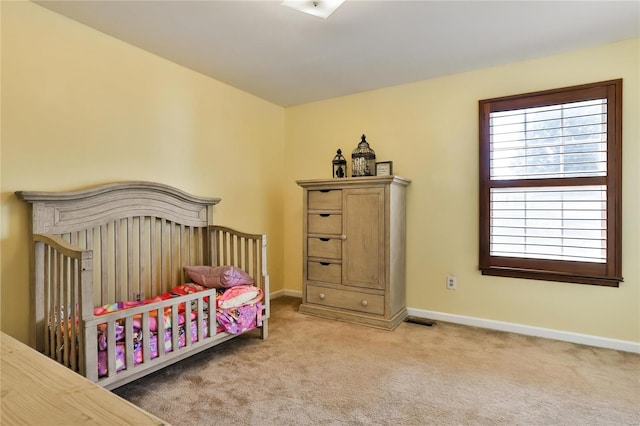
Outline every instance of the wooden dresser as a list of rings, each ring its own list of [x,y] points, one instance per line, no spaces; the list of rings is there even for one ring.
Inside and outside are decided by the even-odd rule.
[[[320,180],[301,180],[296,183],[303,188],[303,299],[299,309],[303,313],[385,329],[392,330],[407,317],[405,294],[405,270],[406,188],[411,181],[397,176],[381,176]]]

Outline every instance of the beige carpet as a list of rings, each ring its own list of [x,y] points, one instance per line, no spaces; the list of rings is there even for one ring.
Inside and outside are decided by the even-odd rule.
[[[439,322],[434,328],[403,322],[394,333],[302,315],[296,312],[300,299],[284,297],[273,301],[269,340],[261,341],[255,331],[118,389],[116,393],[174,425],[536,425],[640,425],[640,356],[633,354]]]

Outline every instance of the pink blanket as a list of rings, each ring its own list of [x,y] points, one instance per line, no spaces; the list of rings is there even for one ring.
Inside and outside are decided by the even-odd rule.
[[[216,298],[216,307],[222,301],[222,306],[231,306],[224,308],[220,307],[216,308],[217,332],[225,332],[233,334],[239,334],[262,325],[262,290],[252,286],[239,286],[218,291]],[[168,293],[146,301],[120,302],[93,309],[96,315],[104,314],[182,295],[201,291],[206,288],[192,283],[177,286]],[[116,342],[115,357],[116,372],[126,369],[126,352],[124,319],[115,323],[115,338]],[[108,375],[107,338],[107,323],[98,325],[98,375],[102,377]],[[134,365],[142,363],[144,359],[143,355],[142,328],[142,315],[136,315],[133,319],[133,335]],[[158,357],[158,334],[157,311],[150,311],[149,320],[149,350],[151,359]],[[171,308],[165,308],[163,317],[164,327],[164,347],[165,353],[173,351],[172,326],[171,322],[172,315]],[[186,343],[185,320],[185,311],[183,303],[178,310],[178,347],[184,347]],[[189,323],[191,342],[194,343],[198,341],[197,315],[194,306]],[[204,337],[208,337],[208,300],[205,300],[205,317],[203,321]],[[249,295],[255,295],[251,300],[247,300]]]

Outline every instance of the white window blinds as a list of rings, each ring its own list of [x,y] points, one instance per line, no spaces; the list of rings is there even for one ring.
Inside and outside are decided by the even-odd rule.
[[[492,188],[491,193],[491,255],[498,256],[593,262],[606,263],[606,186],[581,186],[574,187],[502,188]]]
[[[491,179],[523,179],[606,175],[607,109],[607,99],[600,99],[587,101],[518,110],[496,112],[490,113],[490,144],[491,160],[490,171]]]
[[[571,184],[564,186],[508,185],[490,188],[490,255],[495,256],[605,263],[607,252],[607,185],[587,185],[571,178]],[[607,176],[607,99],[592,100],[532,108],[493,112],[489,115],[490,159],[489,173],[492,181],[512,181],[516,183],[521,180]]]

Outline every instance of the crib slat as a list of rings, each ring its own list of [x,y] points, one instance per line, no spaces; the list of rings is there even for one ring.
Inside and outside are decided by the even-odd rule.
[[[195,243],[194,234],[194,228],[190,226],[188,228],[189,233],[188,231],[189,242],[187,246],[188,255],[186,260],[186,264],[190,265],[194,265],[198,263],[195,259],[195,252],[194,247]]]
[[[160,289],[157,294],[164,292],[167,287],[167,275],[168,277],[167,265],[166,252],[167,254],[165,239],[166,239],[165,234],[167,234],[166,229],[166,219],[162,218],[160,221],[160,254],[159,258],[160,278]]]
[[[42,268],[35,268],[36,281],[35,294],[35,300],[37,300],[41,292],[43,304],[31,302],[34,306],[31,308],[35,310],[36,326],[36,342],[30,342],[37,350],[42,351],[45,355],[49,355],[50,351],[50,343],[49,334],[51,325],[50,306],[50,247],[41,242],[36,242],[35,249],[36,265],[38,265],[38,259],[42,259]],[[40,275],[42,276],[42,280],[38,281]]]
[[[69,269],[69,265],[70,259],[63,256],[61,259],[62,264],[61,273],[62,271],[61,282],[61,295],[62,299],[61,308],[61,319],[63,323],[62,331],[63,335],[63,346],[62,361],[65,366],[69,366],[69,349],[72,342],[70,339],[70,323],[74,320],[71,316],[70,307],[70,302],[68,285]]]
[[[209,227],[208,229],[209,241],[208,246],[209,252],[209,256],[208,260],[212,266],[219,266],[218,259],[218,242],[217,244],[218,232],[213,227]]]
[[[203,228],[196,228],[196,233],[197,243],[196,248],[197,252],[196,254],[197,260],[195,264],[200,265],[204,264],[203,258],[204,260],[203,253],[204,249],[203,244],[204,236],[204,232]]]
[[[242,259],[242,269],[244,270],[251,275],[252,275],[251,271],[250,254],[249,249],[252,242],[252,240],[250,239],[244,238],[243,241],[243,252],[241,257]]]
[[[237,238],[236,236],[228,232],[230,244],[229,247],[229,253],[230,257],[229,264],[231,265],[235,265],[237,264],[235,252],[236,252]]]
[[[191,311],[192,305],[191,307],[191,302],[185,302],[184,319],[184,324],[185,346],[186,348],[190,347],[192,343],[191,340]]]
[[[57,321],[57,315],[55,314],[56,298],[56,288],[57,284],[56,269],[57,252],[52,249],[51,251],[50,266],[50,279],[49,283],[50,295],[49,303],[50,301],[49,312],[50,317],[49,328],[49,342],[50,350],[48,354],[51,358],[55,359],[56,343],[56,335],[58,326]]]
[[[230,265],[234,265],[236,264],[235,257],[235,252],[236,240],[235,236],[228,233],[226,234],[229,236],[229,245],[228,249],[229,255],[229,259]]]
[[[242,249],[243,241],[244,239],[239,236],[236,235],[232,237],[235,241],[235,248],[234,263],[232,264],[236,265],[241,268],[243,267],[243,263],[244,261],[242,257]]]
[[[179,244],[178,243],[178,233],[179,231],[177,225],[173,222],[168,221],[169,229],[169,234],[168,247],[169,255],[168,253],[169,264],[168,283],[168,287],[171,288],[175,286],[177,281],[177,274],[176,269],[179,263],[177,261]]]
[[[216,302],[210,300],[209,318],[209,336],[214,336],[219,333],[218,332],[218,326],[219,326],[217,317],[216,312]]]
[[[228,243],[228,235],[225,231],[221,234],[222,240],[222,245],[221,243],[223,257],[222,261],[222,265],[227,265],[228,263],[228,248],[229,244]]]
[[[224,235],[222,232],[218,231],[217,230],[216,235],[217,263],[220,267],[224,262]]]
[[[135,300],[139,300],[144,299],[144,292],[147,268],[146,263],[146,248],[148,243],[147,236],[147,229],[144,216],[140,216],[138,219],[138,237],[139,235],[138,244],[138,287],[135,296]]]
[[[143,362],[148,363],[151,358],[150,347],[150,341],[149,318],[149,312],[142,312],[142,324],[141,322],[142,329],[142,348],[141,348],[143,355]]]
[[[93,239],[93,229],[88,229],[85,234],[86,245],[86,249],[94,250]]]
[[[180,224],[180,233],[181,237],[180,242],[180,261],[177,265],[183,266],[188,260],[189,250],[187,240],[188,242],[188,235],[184,224]],[[178,270],[178,284],[180,284],[184,281],[182,272]]]
[[[174,353],[178,350],[179,346],[179,329],[178,304],[172,305],[171,314],[172,319],[171,322],[172,349]]]
[[[223,241],[222,248],[224,257],[223,258],[223,264],[225,265],[230,264],[229,253],[230,240],[230,236],[228,232],[223,232],[222,235]]]
[[[200,265],[204,264],[203,261],[203,240],[204,236],[202,228],[195,228],[195,236],[196,242],[195,251],[196,265]]]
[[[115,355],[116,351],[115,328],[115,322],[111,320],[107,322],[107,347],[106,351],[107,355],[107,362],[108,376],[111,377],[115,375],[116,373]]]
[[[170,221],[170,282],[170,287],[175,286],[176,280],[176,273],[175,271],[178,263],[176,259],[178,254],[176,248],[178,247],[177,242],[177,235],[178,229],[174,223]]]
[[[201,295],[197,300],[197,316],[196,320],[197,328],[197,341],[202,342],[204,338],[205,331],[204,326],[204,300]]]
[[[161,361],[166,357],[165,346],[165,333],[164,312],[163,308],[158,308],[156,312],[157,316],[157,340],[158,356]]]
[[[101,280],[100,284],[101,292],[101,300],[100,304],[103,305],[108,303],[108,254],[107,225],[100,225],[100,254]]]
[[[124,369],[132,369],[134,365],[134,360],[135,356],[134,349],[134,340],[133,317],[128,315],[125,319],[125,328],[124,332],[125,344],[125,362]],[[115,356],[115,352],[110,352],[108,356]]]
[[[204,228],[196,228],[197,234],[197,264],[202,265],[206,264],[205,256],[206,246],[206,234]]]
[[[150,291],[152,296],[158,294],[159,294],[157,286],[157,274],[155,265],[157,265],[158,261],[156,250],[156,218],[152,216],[149,220],[150,220],[149,246],[150,248],[149,256],[150,274]]]
[[[47,281],[48,301],[47,314],[48,322],[47,324],[49,328],[48,333],[49,336],[48,341],[48,350],[46,354],[53,358],[55,353],[55,334],[57,326],[56,322],[55,309],[55,266],[56,252],[50,247],[48,247],[48,277]]]
[[[63,321],[61,307],[63,302],[61,298],[62,292],[62,285],[63,285],[61,276],[62,272],[62,257],[60,253],[56,251],[56,260],[55,258],[56,270],[55,303],[55,311],[54,313],[57,319],[56,324],[56,333],[55,356],[58,362],[62,362],[62,353],[60,349],[63,344],[63,337],[62,333]]]
[[[76,259],[72,259],[70,290],[71,298],[70,302],[71,306],[71,326],[70,341],[73,342],[71,354],[71,361],[70,366],[72,370],[76,371],[78,370],[76,345],[78,333],[78,321],[79,317],[78,306],[78,300],[79,294],[78,289],[78,285],[80,277],[80,270],[79,266],[80,262]]]
[[[217,230],[214,231],[215,237],[214,249],[215,251],[215,265],[218,266],[222,266],[223,262],[223,254],[224,250],[223,245],[223,237],[222,233]]]
[[[91,291],[86,291],[86,283],[91,283],[93,276],[93,252],[85,251],[80,259],[79,272],[80,280],[78,284],[80,294],[78,300],[82,331],[79,336],[79,373],[83,375],[88,379],[95,382],[98,378],[97,363],[98,356],[96,343],[97,339],[97,327],[93,326],[86,328],[84,324],[84,320],[92,315],[94,305]]]
[[[120,220],[115,220],[113,224],[114,230],[114,285],[115,301],[122,297],[122,293],[121,258],[122,252],[120,234]]]
[[[211,241],[210,234],[208,228],[202,228],[201,230],[202,246],[203,248],[202,259],[203,264],[210,265],[210,239]]]
[[[133,300],[133,260],[133,218],[129,217],[127,220],[127,229],[126,233],[127,243],[127,280],[126,284],[128,300]]]
[[[252,245],[253,247],[253,276],[257,284],[260,277],[260,269],[258,269],[258,246],[257,241],[254,240]]]
[[[196,251],[197,265],[202,265],[206,264],[205,262],[204,253],[206,249],[204,245],[206,237],[205,229],[201,228],[196,228]]]

